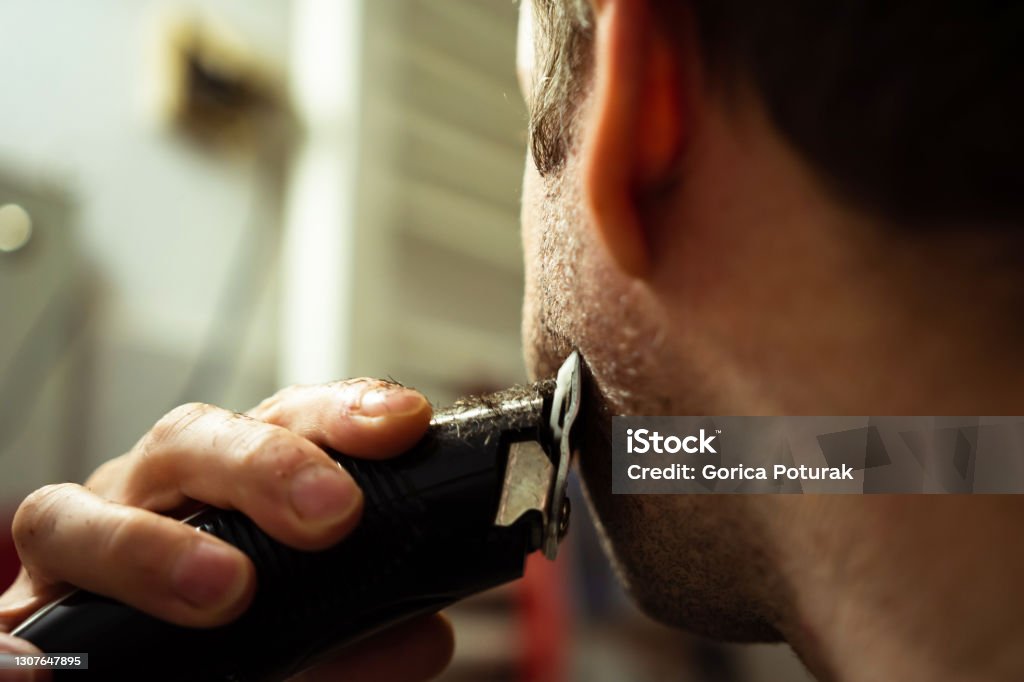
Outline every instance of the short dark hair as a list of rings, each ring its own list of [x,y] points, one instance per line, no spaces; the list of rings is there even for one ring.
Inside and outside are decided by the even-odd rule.
[[[846,199],[899,222],[938,226],[968,222],[1005,226],[1024,223],[1024,3],[1000,0],[653,0],[671,18],[681,6],[693,11],[705,68],[727,83],[743,77],[754,87],[777,129],[833,190]],[[533,0],[538,36],[538,76],[531,114],[531,150],[542,175],[561,168],[572,133],[573,114],[584,87],[592,44],[592,18],[587,0]]]

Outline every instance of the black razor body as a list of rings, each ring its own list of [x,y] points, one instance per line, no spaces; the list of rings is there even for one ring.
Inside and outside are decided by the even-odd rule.
[[[410,451],[392,460],[372,461],[329,452],[355,479],[366,496],[362,519],[354,532],[336,546],[320,552],[301,552],[275,541],[239,512],[207,508],[186,521],[242,549],[256,566],[258,587],[251,607],[234,623],[211,629],[191,629],[166,623],[116,601],[83,591],[75,592],[30,618],[14,632],[47,653],[89,653],[89,671],[53,671],[55,680],[142,679],[157,681],[245,681],[282,680],[312,665],[336,649],[410,617],[436,611],[464,597],[521,577],[526,556],[543,545],[548,521],[540,510],[529,510],[507,525],[496,524],[512,443],[536,441],[555,467],[559,464],[559,438],[549,427],[555,381],[461,402],[436,415],[426,436]]]

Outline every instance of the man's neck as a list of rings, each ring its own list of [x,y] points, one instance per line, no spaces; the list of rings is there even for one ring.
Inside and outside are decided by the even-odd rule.
[[[884,679],[943,681],[1024,680],[1024,570],[1024,543],[1019,542],[1019,521],[1024,515],[1024,496],[917,496],[827,496],[798,500],[781,516],[789,527],[778,529],[783,572],[796,595],[796,604],[790,605],[780,629],[815,674],[824,680],[855,682]]]

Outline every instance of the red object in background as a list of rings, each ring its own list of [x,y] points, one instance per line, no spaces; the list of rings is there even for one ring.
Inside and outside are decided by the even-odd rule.
[[[12,583],[20,568],[20,562],[10,532],[13,511],[4,509],[0,514],[0,552],[0,592],[4,591]]]
[[[524,577],[519,583],[520,613],[520,636],[523,644],[520,682],[565,682],[568,678],[570,638],[570,608],[568,592],[567,563],[567,548],[563,546],[556,561],[550,562],[539,551],[528,556]]]

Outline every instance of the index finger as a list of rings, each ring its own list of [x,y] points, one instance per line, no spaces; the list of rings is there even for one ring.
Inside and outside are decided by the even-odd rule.
[[[294,386],[281,390],[247,413],[256,419],[283,427],[317,444],[350,455],[366,458],[385,458],[400,454],[413,446],[426,433],[432,414],[430,403],[417,391],[389,382],[373,379],[361,378],[325,384]]]

